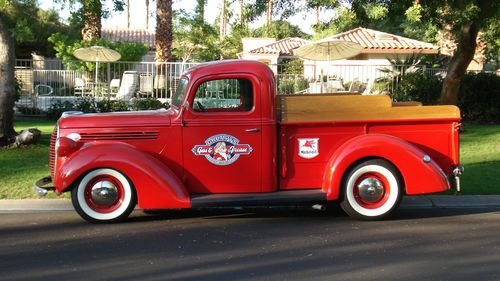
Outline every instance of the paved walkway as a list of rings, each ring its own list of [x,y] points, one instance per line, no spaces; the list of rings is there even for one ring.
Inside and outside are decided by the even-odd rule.
[[[405,196],[401,205],[402,208],[447,208],[480,207],[500,207],[500,195],[422,195],[420,196]],[[14,200],[7,199],[3,200],[0,200],[0,212],[24,212],[47,211],[62,211],[73,210],[73,209],[70,199],[24,199]]]

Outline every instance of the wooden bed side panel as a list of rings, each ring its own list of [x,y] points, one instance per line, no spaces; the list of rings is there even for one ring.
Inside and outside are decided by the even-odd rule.
[[[432,119],[460,119],[460,110],[455,106],[421,106],[416,103],[406,103],[393,105],[390,97],[385,95],[367,96],[351,95],[347,96],[329,95],[316,95],[312,96],[306,95],[298,95],[294,96],[280,96],[279,106],[280,118],[282,122],[294,123],[307,122],[351,121],[390,120],[409,120]]]

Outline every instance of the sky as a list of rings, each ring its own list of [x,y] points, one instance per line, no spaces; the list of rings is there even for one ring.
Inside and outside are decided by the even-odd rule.
[[[288,19],[292,24],[297,25],[305,32],[311,35],[313,32],[311,27],[315,20],[313,13],[302,12]],[[133,20],[131,28],[140,28],[144,26],[143,22],[144,0],[130,0],[131,4],[131,17],[138,20]],[[112,12],[110,17],[103,20],[103,27],[126,28],[126,18],[125,13]],[[207,0],[207,5],[205,9],[205,20],[210,23],[215,22],[216,16],[219,14],[220,0]],[[42,9],[54,9],[59,12],[63,19],[69,17],[69,8],[64,6],[61,10],[61,4],[56,4],[51,0],[38,0]],[[189,12],[193,12],[196,5],[196,0],[173,0],[173,9],[177,10],[182,8]],[[155,2],[150,1],[151,16],[150,19],[150,29],[154,29],[155,21],[154,16]],[[263,25],[265,18],[261,17],[250,26],[253,28]],[[233,10],[238,11],[239,9],[237,1],[233,1]],[[324,12],[319,15],[323,20],[328,16],[328,12]],[[106,3],[111,8],[111,1],[107,0]]]

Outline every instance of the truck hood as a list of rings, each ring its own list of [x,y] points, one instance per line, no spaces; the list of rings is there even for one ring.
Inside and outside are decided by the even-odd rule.
[[[172,109],[162,110],[139,111],[125,112],[103,113],[81,114],[73,114],[65,117],[61,117],[59,124],[60,128],[105,128],[128,127],[168,127],[171,123],[171,117],[176,111]]]

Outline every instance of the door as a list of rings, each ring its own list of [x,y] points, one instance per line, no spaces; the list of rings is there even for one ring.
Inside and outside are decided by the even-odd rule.
[[[260,81],[252,75],[238,74],[231,75],[216,75],[202,78],[195,82],[190,91],[189,108],[184,114],[183,141],[183,154],[186,185],[191,193],[238,193],[257,192],[261,191],[262,124],[261,120],[260,101],[257,93],[260,89]]]

